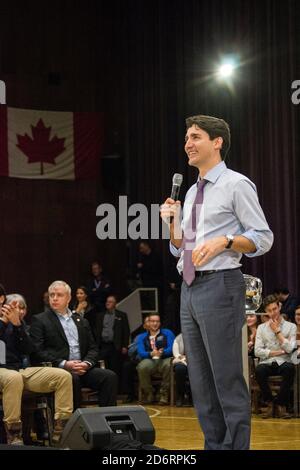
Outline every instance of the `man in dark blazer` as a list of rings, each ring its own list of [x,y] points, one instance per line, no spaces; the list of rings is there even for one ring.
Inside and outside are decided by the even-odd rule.
[[[120,378],[123,359],[127,356],[129,341],[129,337],[130,333],[128,319],[126,313],[116,309],[117,300],[114,295],[109,295],[105,304],[106,309],[104,312],[94,313],[89,316],[88,313],[85,317],[90,323],[95,339],[100,351],[99,357],[104,360],[107,368],[114,371]]]
[[[90,301],[94,306],[98,312],[103,311],[105,307],[105,303],[108,295],[112,293],[112,289],[109,280],[103,275],[102,266],[99,261],[94,261],[91,265],[91,275],[89,279],[84,283],[88,291]]]
[[[63,281],[55,281],[48,287],[50,308],[37,315],[33,316],[30,334],[36,348],[34,359],[36,363],[51,362],[54,367],[63,368],[71,373],[73,377],[73,389],[74,409],[80,407],[81,398],[80,387],[87,387],[99,392],[99,406],[116,406],[117,382],[117,377],[114,372],[96,367],[99,356],[99,351],[95,342],[88,322],[79,315],[70,311],[68,307],[71,297],[71,287]]]

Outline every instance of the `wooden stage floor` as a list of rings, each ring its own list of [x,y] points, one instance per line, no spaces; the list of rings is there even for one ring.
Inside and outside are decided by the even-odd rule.
[[[197,450],[203,449],[204,441],[202,431],[201,431],[193,408],[178,408],[169,406],[163,407],[152,405],[145,407],[151,419],[156,431],[156,445],[163,448],[173,450],[182,450],[186,449]],[[265,420],[253,414],[252,419],[251,450],[300,450],[300,419],[291,419],[287,420],[274,418]]]

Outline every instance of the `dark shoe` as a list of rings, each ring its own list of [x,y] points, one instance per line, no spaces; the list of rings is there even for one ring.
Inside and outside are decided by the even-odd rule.
[[[152,404],[154,401],[153,393],[147,393],[149,394],[145,394],[144,397],[141,402],[143,404]]]
[[[176,407],[182,407],[184,404],[184,395],[182,395],[178,394],[178,397],[176,399]]]
[[[136,398],[134,396],[128,395],[123,401],[124,404],[129,403],[135,402],[136,400]]]
[[[6,432],[7,440],[7,444],[12,445],[24,445],[22,437],[22,424],[21,422],[9,423],[9,424],[5,422],[4,424]]]
[[[182,398],[180,398],[176,400],[176,407],[182,407],[183,406],[183,402]]]
[[[273,403],[271,402],[272,403],[268,403],[266,409],[265,407],[262,411],[261,417],[264,419],[267,419],[273,417]]]
[[[184,397],[183,404],[184,407],[189,407],[193,406],[191,397],[189,395],[185,395]]]
[[[276,417],[279,418],[284,419],[288,419],[292,418],[292,415],[287,411],[286,406],[278,405],[276,407]]]
[[[49,439],[49,434],[47,430],[46,429],[42,431],[38,431],[36,434],[37,440],[42,441],[50,440]]]
[[[164,406],[169,404],[169,398],[168,393],[164,392],[161,392],[160,397],[158,404],[159,405],[160,405]]]
[[[42,431],[40,429],[37,433],[36,431],[36,439],[39,441],[45,441],[49,440],[49,434],[46,430]]]

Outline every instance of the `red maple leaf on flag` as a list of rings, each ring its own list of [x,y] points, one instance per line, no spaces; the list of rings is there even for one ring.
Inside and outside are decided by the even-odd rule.
[[[55,158],[65,150],[64,143],[66,138],[59,138],[55,136],[50,140],[51,127],[46,127],[42,119],[39,120],[36,126],[31,125],[32,135],[32,139],[27,133],[23,136],[17,134],[18,143],[17,146],[28,158],[28,163],[33,163],[40,162],[41,166],[41,175],[45,174],[44,173],[43,163],[55,164]]]

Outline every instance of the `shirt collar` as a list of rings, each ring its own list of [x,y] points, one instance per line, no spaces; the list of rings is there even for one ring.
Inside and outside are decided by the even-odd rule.
[[[161,333],[161,329],[160,329],[154,334],[156,335],[151,335],[149,330],[149,332],[148,335],[149,333],[149,338],[150,336],[155,337],[159,334]]]
[[[68,307],[67,311],[67,315],[63,315],[55,311],[54,311],[58,318],[62,318],[66,319],[71,317],[72,316],[72,312]]]
[[[227,168],[227,167],[224,161],[222,161],[219,163],[206,173],[205,177],[204,179],[212,183],[215,183],[220,176]],[[200,178],[198,177],[197,183],[199,182]]]

